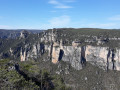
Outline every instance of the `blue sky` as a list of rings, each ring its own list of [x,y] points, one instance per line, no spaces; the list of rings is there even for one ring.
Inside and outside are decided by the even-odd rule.
[[[120,0],[0,0],[0,28],[7,29],[39,29],[58,28],[67,28],[71,27],[76,28],[113,28],[117,29],[120,28]]]

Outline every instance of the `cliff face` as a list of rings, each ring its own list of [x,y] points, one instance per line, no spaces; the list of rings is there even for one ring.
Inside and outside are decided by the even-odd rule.
[[[78,70],[82,69],[83,65],[84,67],[86,62],[90,62],[91,64],[96,65],[105,70],[109,70],[107,69],[114,70],[120,70],[120,57],[119,59],[120,54],[120,52],[119,54],[120,49],[116,49],[112,50],[107,47],[101,47],[89,46],[79,47],[67,46],[63,46],[63,48],[58,47],[54,48],[56,47],[53,47],[52,62],[55,63],[60,62],[58,61],[62,60],[66,62],[68,62],[72,65],[71,66]]]
[[[21,48],[20,55],[20,60],[23,61],[31,59],[34,59],[32,58],[36,59],[40,57],[44,54],[45,50],[45,45],[41,43],[36,43],[38,44],[33,44],[33,45],[31,48],[29,45],[25,45],[25,47],[23,48]]]
[[[72,46],[64,46],[62,42],[62,40],[60,43],[56,44],[56,38],[54,38],[55,35],[53,34],[53,30],[51,34],[50,33],[48,34],[52,36],[52,40],[50,40],[54,42],[53,47],[51,51],[52,51],[52,56],[51,54],[52,60],[52,62],[55,63],[59,62],[60,60],[68,62],[72,65],[71,66],[78,70],[82,69],[82,67],[84,67],[86,62],[89,62],[100,67],[101,68],[105,70],[111,69],[112,70],[120,70],[120,64],[119,66],[120,61],[120,57],[119,59],[120,54],[120,52],[119,54],[120,49],[116,48],[117,49],[111,49],[108,47],[93,46],[89,45],[83,46],[79,46],[79,44],[74,42],[73,41]]]
[[[81,47],[79,42],[72,42],[71,46],[69,45],[70,46],[63,45],[63,39],[59,40],[57,38],[57,34],[56,36],[57,30],[56,32],[52,30],[53,31],[46,33],[45,31],[43,34],[40,42],[38,42],[31,47],[29,45],[25,45],[25,47],[23,48],[21,48],[20,57],[21,61],[23,61],[31,59],[37,59],[43,57],[41,56],[47,52],[48,52],[47,56],[46,56],[48,60],[50,60],[55,64],[62,60],[63,61],[64,61],[71,64],[71,66],[75,68],[77,70],[81,70],[85,65],[86,67],[86,62],[88,62],[94,65],[96,65],[105,70],[109,70],[107,69],[114,70],[119,70],[120,72],[120,57],[119,59],[120,54],[120,52],[119,54],[120,49],[117,48],[113,49],[104,46],[104,47],[99,46],[85,45],[81,45]],[[44,41],[44,45],[43,43]]]
[[[71,63],[71,66],[78,70],[82,69],[81,58],[81,47],[78,47],[76,48],[72,46],[64,46],[63,49],[64,54],[62,59],[63,61],[67,61],[67,62]]]
[[[119,58],[120,54],[119,56],[119,52],[120,50],[116,48],[117,49],[112,49],[112,50],[108,48],[110,47],[99,47],[87,46],[86,53],[86,60],[92,63],[93,64],[95,64],[102,68],[106,70],[107,69],[116,70],[120,70],[119,67],[120,67],[119,64],[118,65],[120,59]]]

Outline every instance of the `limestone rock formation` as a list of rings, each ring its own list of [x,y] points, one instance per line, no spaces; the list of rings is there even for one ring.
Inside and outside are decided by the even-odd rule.
[[[105,70],[109,70],[107,69],[114,70],[119,70],[120,72],[120,52],[119,54],[120,50],[119,48],[114,48],[114,49],[109,47],[101,46],[103,47],[99,46],[85,45],[81,46],[80,43],[76,42],[72,42],[72,45],[67,46],[63,45],[63,41],[62,39],[58,41],[56,37],[56,33],[53,29],[52,31],[47,33],[45,32],[43,33],[43,37],[41,38],[41,42],[34,44],[33,45],[31,49],[26,46],[25,49],[21,49],[21,55],[20,53],[21,61],[29,60],[27,59],[32,58],[39,58],[46,52],[48,52],[48,57],[51,57],[48,59],[52,61],[51,62],[55,64],[62,60],[63,61],[71,64],[71,66],[78,70],[82,69],[86,64],[86,62],[88,62],[94,65],[96,65]],[[48,42],[51,44],[46,44],[46,42]],[[42,44],[42,42],[45,42],[45,44]]]
[[[34,43],[32,47],[31,47],[28,45],[27,45],[23,48],[21,48],[20,56],[20,60],[23,61],[25,61],[33,58],[36,59],[40,57],[41,57],[42,53],[43,55],[45,51],[45,45],[41,43],[36,43],[35,45]],[[48,48],[47,49],[48,51]]]
[[[24,30],[20,32],[20,38],[26,38],[28,36],[29,32]]]

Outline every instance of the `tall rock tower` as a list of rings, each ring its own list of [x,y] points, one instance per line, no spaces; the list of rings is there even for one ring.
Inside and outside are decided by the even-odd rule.
[[[26,38],[28,36],[29,32],[24,30],[22,32],[21,30],[20,37],[21,38]]]

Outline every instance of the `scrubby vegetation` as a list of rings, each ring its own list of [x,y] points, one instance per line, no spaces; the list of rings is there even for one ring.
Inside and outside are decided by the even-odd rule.
[[[35,83],[30,80],[31,81],[26,81],[24,77],[21,75],[15,70],[14,63],[8,59],[3,59],[5,60],[0,60],[0,88],[1,90],[5,90],[16,89],[14,90],[23,89],[28,89],[32,90],[39,87],[36,85],[35,84]]]
[[[29,61],[25,62],[21,62],[20,64],[16,63],[15,62],[8,59],[3,59],[5,60],[0,60],[0,89],[3,90],[8,90],[12,89],[17,90],[19,89],[24,90],[29,90],[27,89],[32,90],[69,90],[71,89],[66,87],[63,78],[58,75],[51,75],[50,72],[49,73],[46,69],[40,68],[39,69],[38,62]]]
[[[90,65],[92,64],[87,63],[86,67],[79,71],[74,69],[71,67],[70,67],[68,63],[62,62],[62,61],[55,65],[51,64],[48,62],[37,62],[33,61],[19,62],[15,62],[11,60],[7,59],[3,59],[5,60],[0,60],[0,90],[11,90],[9,89],[18,90],[40,90],[80,90],[100,90],[98,89],[105,90],[118,90],[118,88],[120,88],[119,84],[120,82],[119,77],[120,79],[120,72],[116,71],[110,71],[112,70],[106,71],[105,71],[101,69],[96,66]],[[66,73],[66,67],[68,67],[68,72],[70,73]],[[59,70],[60,74],[56,74]],[[67,83],[67,87],[66,85]]]
[[[113,39],[116,38],[116,39],[120,38],[120,30],[105,29],[89,28],[82,28],[78,29],[70,28],[59,28],[61,29],[57,28],[59,29],[54,29],[56,33],[57,37],[56,37],[58,41],[61,39],[63,40],[64,45],[72,45],[72,42],[75,41],[79,43],[81,44],[79,45],[92,45],[96,46],[98,41],[100,40],[102,44],[98,45],[101,46],[115,47],[119,47],[120,45],[120,39],[118,40]],[[113,40],[110,39],[112,38]]]

